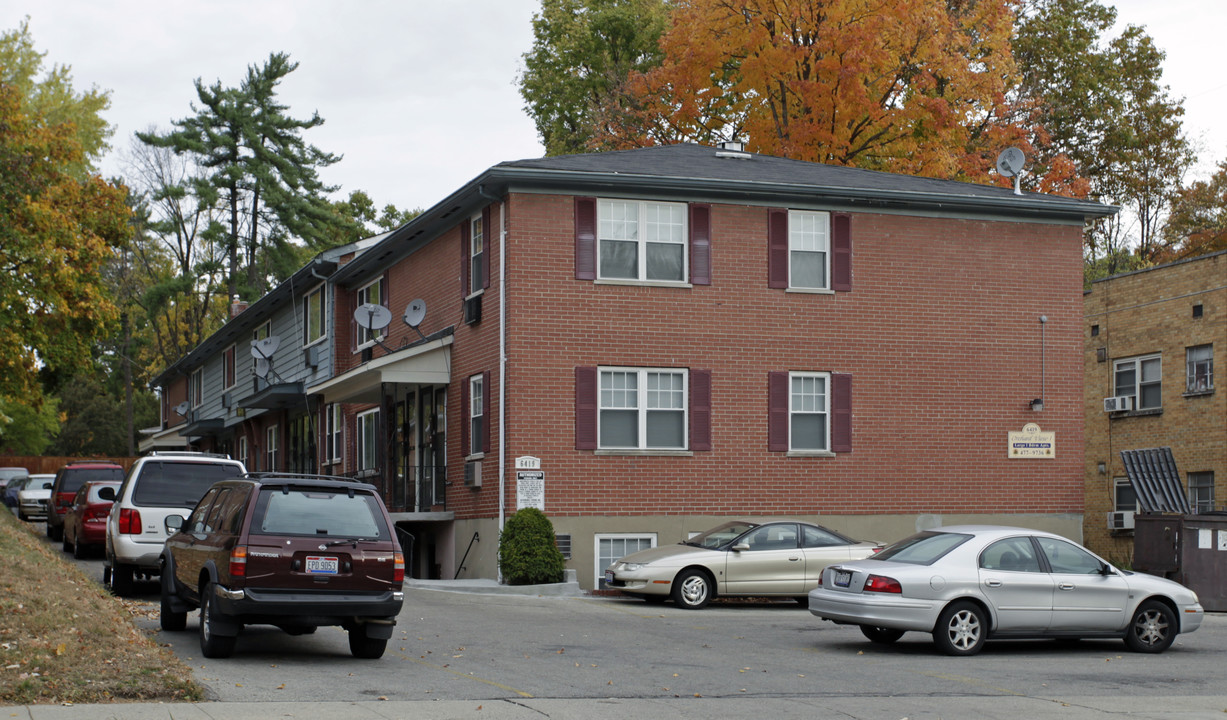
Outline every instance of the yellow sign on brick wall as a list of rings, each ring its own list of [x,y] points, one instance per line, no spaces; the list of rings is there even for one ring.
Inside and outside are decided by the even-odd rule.
[[[1055,432],[1043,432],[1038,424],[1030,423],[1023,426],[1022,432],[1008,432],[1008,459],[1055,459]]]

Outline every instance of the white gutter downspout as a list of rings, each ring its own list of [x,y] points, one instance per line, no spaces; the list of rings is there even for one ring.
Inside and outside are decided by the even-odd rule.
[[[505,448],[507,343],[506,330],[507,297],[506,292],[506,246],[507,232],[505,228],[505,202],[499,202],[499,222],[500,236],[499,247],[500,261],[499,284],[500,306],[499,335],[499,399],[498,403],[499,425],[498,439],[499,453],[498,461],[499,471],[499,524],[500,538],[505,522],[506,446]],[[501,582],[501,567],[499,573]]]

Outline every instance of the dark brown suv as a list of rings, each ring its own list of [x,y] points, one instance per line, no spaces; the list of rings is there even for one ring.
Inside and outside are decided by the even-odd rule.
[[[187,612],[200,607],[200,647],[205,658],[229,657],[244,624],[271,624],[293,635],[311,633],[319,626],[340,626],[348,631],[351,653],[358,658],[381,658],[403,603],[404,558],[387,511],[374,486],[341,478],[269,473],[258,473],[214,483],[166,545],[162,555],[161,628],[170,631],[185,629]]]

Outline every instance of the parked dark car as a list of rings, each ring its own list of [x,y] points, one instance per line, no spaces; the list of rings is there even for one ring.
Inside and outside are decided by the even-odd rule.
[[[170,631],[185,629],[187,612],[200,608],[199,636],[202,655],[210,658],[229,657],[244,624],[270,624],[294,635],[313,632],[318,626],[340,626],[348,631],[351,653],[358,658],[381,658],[403,603],[404,558],[387,511],[374,486],[345,479],[311,475],[261,473],[214,483],[184,522],[173,516],[170,523],[183,526],[166,541],[162,556],[161,587],[161,628]]]
[[[77,492],[83,483],[90,481],[122,481],[124,470],[119,464],[107,461],[80,461],[70,463],[62,467],[56,474],[46,521],[46,536],[53,540],[61,540],[63,534],[64,518]]]
[[[116,492],[120,485],[119,481],[93,481],[82,484],[65,516],[62,545],[64,550],[73,552],[74,557],[81,559],[101,550],[105,544],[107,518],[116,496]]]

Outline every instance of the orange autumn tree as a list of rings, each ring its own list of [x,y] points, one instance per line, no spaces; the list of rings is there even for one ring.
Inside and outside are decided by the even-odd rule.
[[[674,11],[671,28],[660,40],[665,59],[658,68],[629,77],[622,107],[603,108],[609,130],[593,139],[596,146],[611,149],[680,142],[712,143],[729,137],[745,140],[750,151],[803,160],[935,177],[987,182],[1005,182],[989,172],[998,151],[1014,144],[1029,152],[1043,141],[1041,129],[1029,127],[1029,104],[1018,100],[1016,70],[1009,49],[1015,17],[1015,0],[679,0]],[[1073,176],[1071,164],[1041,184],[1059,191]]]

